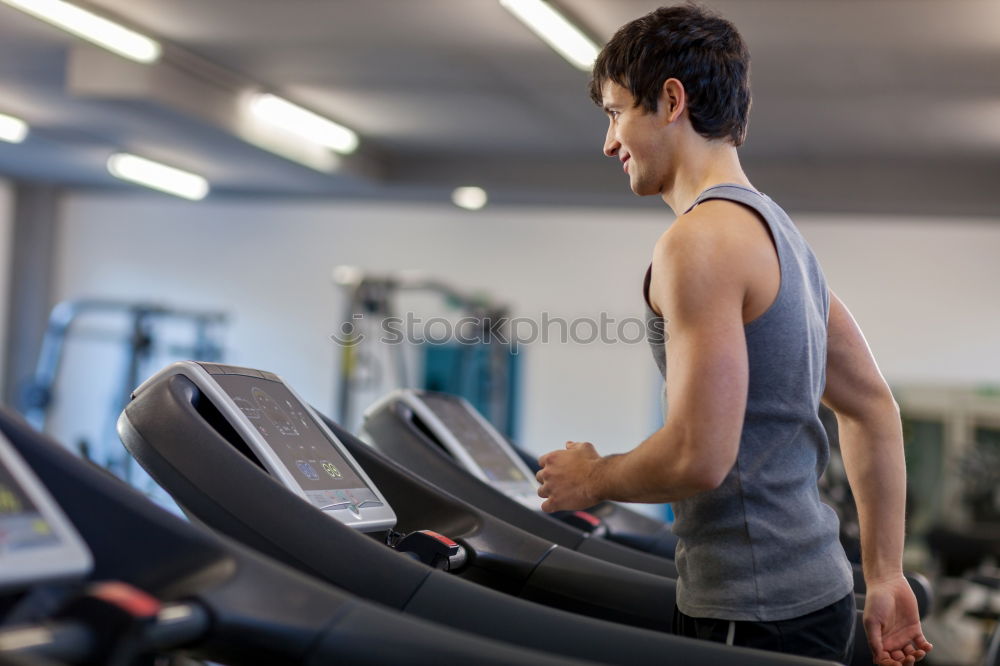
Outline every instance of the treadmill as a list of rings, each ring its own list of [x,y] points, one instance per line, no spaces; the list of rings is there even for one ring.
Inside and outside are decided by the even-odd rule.
[[[437,442],[428,423],[442,424],[442,420],[426,404],[422,398],[438,399],[433,406],[449,412],[447,418],[461,414],[462,404],[446,394],[409,390],[393,391],[365,411],[362,437],[387,456],[413,473],[469,503],[509,523],[563,547],[606,561],[660,576],[676,579],[678,570],[672,560],[593,536],[594,530],[581,529],[582,524],[595,521],[594,515],[584,512],[570,512],[578,519],[575,526],[553,518],[540,510],[540,500],[534,493],[534,476],[523,462],[503,450],[511,447],[501,440],[478,435],[479,448],[489,460],[484,468],[473,462],[479,472],[467,473]],[[477,423],[471,423],[462,428],[465,433],[477,431]],[[499,489],[490,482],[489,473],[497,477]],[[473,460],[472,454],[466,454],[466,460]],[[467,418],[477,418],[469,411]]]
[[[363,600],[319,582],[172,515],[113,476],[75,456],[4,408],[0,410],[0,525],[16,527],[0,541],[0,574],[5,578],[0,600],[0,663],[35,665],[62,663],[125,666],[146,655],[170,653],[236,666],[407,663],[536,663],[561,666],[596,662],[552,655],[460,632]],[[31,552],[37,560],[33,563],[21,556]]]
[[[400,389],[387,394],[364,413],[363,437],[381,451],[415,473],[450,490],[467,501],[533,533],[570,547],[576,538],[576,550],[647,571],[650,557],[637,564],[620,560],[621,548],[612,551],[600,537],[668,559],[671,570],[657,572],[676,578],[676,569],[672,561],[676,541],[668,525],[613,502],[603,502],[585,511],[542,513],[535,474],[539,468],[535,457],[518,449],[505,438],[463,398],[451,394],[415,389]],[[933,593],[929,581],[920,574],[906,571],[905,576],[916,596],[921,618],[929,614],[933,601]],[[859,608],[863,608],[865,582],[860,566],[855,566],[854,576]]]
[[[652,626],[665,630],[672,616],[673,584],[671,580],[603,562],[560,547],[512,527],[416,477],[317,414],[274,373],[209,363],[181,362],[169,366],[139,387],[119,419],[119,433],[125,446],[189,516],[249,546],[358,596],[469,632],[531,648],[609,663],[809,663],[799,658],[696,641],[625,625]],[[526,601],[540,602],[618,622],[605,622]]]
[[[91,572],[93,560],[89,549],[58,505],[6,438],[0,435],[0,595],[8,595],[39,584],[78,580]]]
[[[401,389],[389,393],[365,411],[363,431],[374,446],[414,471],[443,481],[453,476],[431,461],[432,456],[418,449],[429,448],[452,460],[474,477],[538,515],[571,526],[575,531],[561,528],[540,528],[545,522],[527,518],[524,511],[510,511],[524,521],[527,529],[544,529],[549,538],[568,547],[575,541],[580,550],[604,559],[635,566],[637,560],[622,561],[623,549],[598,545],[583,539],[598,537],[672,560],[677,540],[668,524],[614,502],[602,502],[583,511],[570,511],[547,514],[542,511],[535,474],[539,469],[535,457],[520,450],[502,435],[464,398],[446,393],[412,389]],[[645,558],[638,561],[643,569],[676,577],[676,567]],[[471,502],[488,501],[492,505],[498,504],[495,494],[475,490],[475,484],[468,484],[466,499]]]

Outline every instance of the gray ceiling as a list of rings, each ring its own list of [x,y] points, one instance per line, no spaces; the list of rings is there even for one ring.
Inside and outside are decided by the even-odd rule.
[[[586,98],[587,75],[569,66],[493,0],[93,0],[88,6],[161,38],[169,47],[156,75],[136,83],[133,66],[0,4],[0,110],[25,117],[36,129],[23,145],[0,144],[0,175],[86,187],[121,187],[105,172],[104,162],[112,150],[125,149],[201,173],[212,181],[214,195],[325,196],[444,200],[456,185],[479,184],[489,189],[494,202],[624,206],[663,205],[633,198],[618,165],[600,155],[606,119]],[[711,0],[707,3],[738,24],[752,51],[754,98],[750,137],[741,155],[752,182],[795,211],[999,216],[1000,196],[1000,5],[995,0]],[[363,138],[360,154],[345,161],[343,173],[323,175],[237,139],[225,114],[236,95],[254,81],[355,128]],[[607,39],[618,26],[660,4],[638,0],[562,0],[557,4],[600,40]]]

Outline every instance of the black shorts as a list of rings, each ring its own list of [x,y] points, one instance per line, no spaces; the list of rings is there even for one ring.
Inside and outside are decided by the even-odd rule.
[[[835,661],[847,664],[851,662],[857,617],[855,597],[852,593],[829,606],[800,617],[776,622],[732,621],[707,618],[694,618],[686,615],[675,608],[673,619],[673,632],[677,635],[766,650]]]

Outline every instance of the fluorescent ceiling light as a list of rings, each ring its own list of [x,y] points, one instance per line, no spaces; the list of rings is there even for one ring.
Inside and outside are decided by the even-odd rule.
[[[161,45],[154,40],[86,10],[62,0],[0,0],[2,2],[124,57],[143,63],[151,63],[157,60],[161,53]]]
[[[360,143],[355,132],[326,118],[273,94],[261,93],[254,96],[250,104],[251,112],[259,118],[282,128],[287,131],[298,135],[342,154],[349,154],[355,151]]]
[[[542,0],[499,0],[501,5],[513,14],[574,66],[585,71],[590,71],[599,51],[598,47],[574,25],[547,3]]]
[[[202,200],[210,190],[207,180],[200,176],[131,154],[117,153],[109,158],[107,168],[112,175],[118,178],[191,200]]]
[[[26,122],[18,118],[0,113],[0,140],[12,143],[20,143],[26,138],[29,128]]]
[[[484,207],[488,200],[487,192],[480,187],[470,186],[456,188],[452,194],[452,202],[458,207],[469,210],[478,210]]]

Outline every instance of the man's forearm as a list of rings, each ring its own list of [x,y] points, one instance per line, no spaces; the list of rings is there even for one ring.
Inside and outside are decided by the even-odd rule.
[[[649,503],[671,502],[686,498],[712,488],[711,482],[701,470],[701,466],[692,464],[688,456],[683,453],[684,447],[679,445],[669,427],[663,427],[633,450],[625,454],[615,454],[604,457],[598,466],[594,481],[596,493],[603,499],[618,501]]]
[[[867,581],[875,581],[900,574],[902,570],[902,555],[905,536],[905,510],[906,476],[902,432],[898,411],[891,397],[880,401],[878,407],[862,418],[853,418],[838,414],[840,444],[848,477],[857,505],[861,530],[863,569]]]

